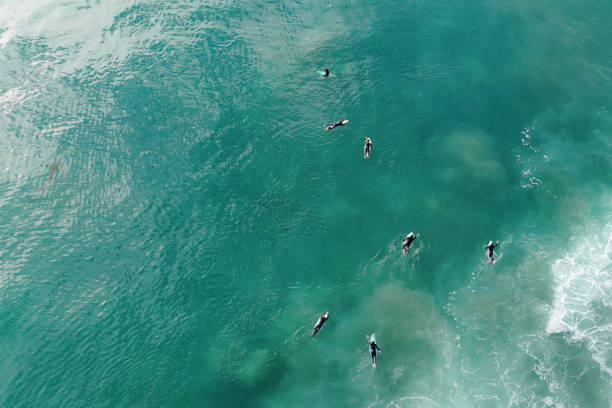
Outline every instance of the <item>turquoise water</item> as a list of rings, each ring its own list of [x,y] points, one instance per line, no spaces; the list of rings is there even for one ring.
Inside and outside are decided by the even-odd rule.
[[[358,2],[354,1],[96,1],[4,0],[0,5],[0,407],[558,407],[612,407],[612,112],[612,5],[608,0],[506,1],[479,0]],[[366,335],[375,332],[381,350],[377,369],[371,368]],[[500,240],[497,265],[487,262],[484,247],[489,240]],[[401,238],[411,230],[421,234],[406,256],[401,255]],[[313,340],[311,328],[325,310],[331,318]],[[370,160],[363,160],[363,137],[371,136],[374,146]],[[323,124],[348,118],[349,125],[325,133]],[[333,75],[325,80],[315,73],[326,65]]]

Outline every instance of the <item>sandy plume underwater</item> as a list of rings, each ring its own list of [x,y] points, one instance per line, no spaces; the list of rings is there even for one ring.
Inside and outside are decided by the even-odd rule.
[[[612,33],[612,3],[606,0],[566,1],[276,1],[187,0],[181,1],[97,1],[6,0],[0,3],[0,407],[299,407],[478,408],[508,407],[607,408],[612,407]],[[367,337],[373,333],[381,350],[373,368]],[[410,231],[419,235],[404,256],[401,242]],[[329,318],[315,337],[311,334],[319,316],[328,310]],[[492,265],[484,247],[499,240]],[[364,138],[373,142],[369,160],[364,159]],[[349,123],[327,131],[323,125],[349,119]]]

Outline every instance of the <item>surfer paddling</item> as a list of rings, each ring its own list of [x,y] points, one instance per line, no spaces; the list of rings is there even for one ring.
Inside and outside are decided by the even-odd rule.
[[[324,324],[328,318],[329,316],[329,312],[325,312],[325,313],[321,315],[316,324],[313,331],[312,336],[313,337],[317,334]]]
[[[376,357],[377,355],[377,350],[381,352],[383,351],[377,346],[376,341],[375,334],[373,333],[369,338],[368,342],[369,342],[371,356],[372,360],[372,364],[375,369],[377,365]]]
[[[497,241],[494,245],[492,241],[489,241],[488,245],[484,248],[488,250],[488,256],[491,262],[495,265],[496,261],[494,258],[494,248],[495,248],[499,245],[499,241]]]
[[[330,73],[329,69],[326,67],[325,66],[324,71],[321,71],[321,76],[326,78],[329,77]]]
[[[370,152],[373,146],[372,143],[371,139],[369,137],[365,137],[364,152],[364,157],[365,159],[369,159],[370,157]]]
[[[332,124],[326,124],[325,127],[326,129],[324,130],[328,131],[337,127],[345,125],[350,121],[346,119],[343,120],[341,120]]]
[[[403,245],[402,254],[406,254],[412,243],[417,237],[413,232],[411,232],[405,237],[403,241]]]

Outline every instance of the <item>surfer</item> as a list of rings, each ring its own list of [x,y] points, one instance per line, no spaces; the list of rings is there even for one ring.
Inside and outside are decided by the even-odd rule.
[[[373,367],[376,367],[376,360],[377,350],[381,352],[383,351],[380,349],[376,343],[375,334],[372,334],[369,339],[369,343]]]
[[[403,245],[402,254],[406,254],[412,243],[416,238],[415,234],[412,232],[405,237],[403,241]]]
[[[343,120],[341,120],[332,124],[327,124],[325,125],[326,129],[326,131],[328,131],[337,127],[345,125],[350,121],[346,119]]]
[[[317,334],[324,324],[328,318],[329,316],[329,312],[325,312],[325,313],[321,315],[316,324],[313,331],[312,336],[313,337]]]
[[[372,148],[373,147],[371,139],[369,137],[365,137],[364,152],[364,157],[365,159],[369,159],[370,155],[370,151]]]
[[[324,76],[325,78],[329,76],[330,72],[328,68],[326,67],[325,67],[323,72],[322,74],[323,78]]]
[[[484,248],[487,249],[488,249],[488,256],[491,262],[495,265],[496,261],[494,258],[494,254],[493,250],[499,245],[499,241],[497,241],[494,245],[492,241],[489,241],[488,245]]]

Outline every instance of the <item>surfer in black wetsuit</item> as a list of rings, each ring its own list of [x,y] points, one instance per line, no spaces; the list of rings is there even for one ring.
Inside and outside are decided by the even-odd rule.
[[[375,341],[374,339],[370,339],[370,342],[369,342],[371,354],[372,362],[373,366],[376,367],[376,360],[377,350],[380,351],[382,351],[378,346]]]
[[[369,137],[365,137],[364,153],[364,157],[365,159],[369,159],[370,155],[370,151],[372,148],[373,147],[371,139]]]
[[[315,326],[313,331],[312,336],[313,337],[317,334],[324,324],[328,318],[329,316],[329,312],[325,312],[325,313],[321,315]]]
[[[346,119],[345,120],[341,120],[332,124],[326,124],[326,131],[328,131],[337,127],[345,125],[350,121]]]
[[[330,74],[330,72],[328,68],[326,66],[324,69],[324,72],[322,76],[324,77],[328,77]]]
[[[496,261],[494,258],[494,254],[493,250],[499,245],[499,241],[497,241],[494,245],[492,241],[489,241],[489,244],[484,248],[487,249],[488,249],[488,256],[490,260],[492,263],[496,263]]]
[[[412,232],[411,232],[404,238],[403,242],[403,246],[402,253],[405,254],[406,254],[412,243],[416,238],[415,234]]]

